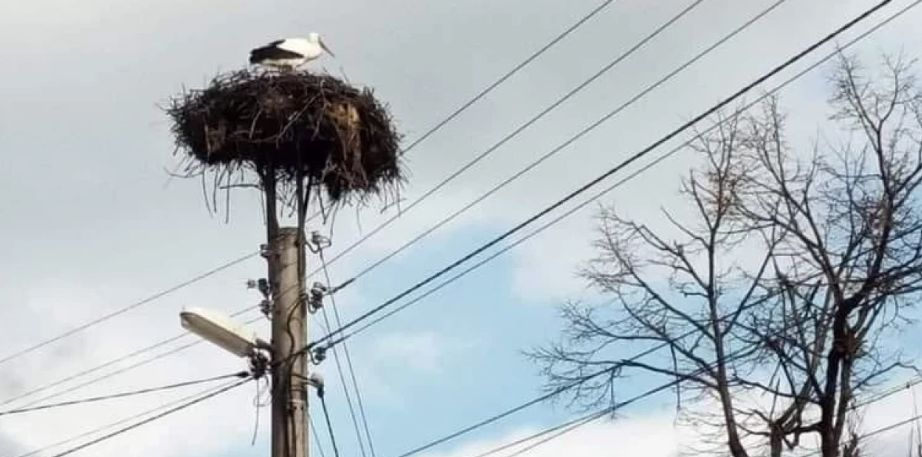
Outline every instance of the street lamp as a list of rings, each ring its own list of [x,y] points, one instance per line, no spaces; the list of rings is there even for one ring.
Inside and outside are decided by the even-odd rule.
[[[255,333],[247,331],[229,317],[217,311],[194,307],[185,309],[180,314],[182,327],[212,343],[238,356],[251,358],[257,355],[257,350],[270,347],[267,343],[256,337]]]

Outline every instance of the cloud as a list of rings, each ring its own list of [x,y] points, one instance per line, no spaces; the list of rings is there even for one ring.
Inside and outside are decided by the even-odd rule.
[[[5,433],[0,432],[0,455],[9,456],[13,456],[22,454],[24,450],[20,445],[14,438],[9,436]]]
[[[396,367],[407,368],[417,371],[431,373],[438,372],[443,368],[446,361],[447,352],[454,349],[454,345],[447,339],[433,332],[421,332],[417,333],[393,333],[376,338],[372,352],[377,364],[392,368]]]
[[[586,290],[587,282],[577,274],[577,267],[592,257],[594,253],[586,233],[591,231],[590,218],[575,218],[562,222],[528,241],[529,245],[523,247],[514,257],[515,267],[512,286],[515,295],[527,301],[559,303],[568,299],[575,299]]]

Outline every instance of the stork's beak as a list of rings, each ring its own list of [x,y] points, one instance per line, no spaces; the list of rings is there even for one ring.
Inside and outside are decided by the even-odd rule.
[[[318,39],[318,42],[322,49],[327,53],[333,57],[335,57],[335,54],[327,47],[322,39]]]

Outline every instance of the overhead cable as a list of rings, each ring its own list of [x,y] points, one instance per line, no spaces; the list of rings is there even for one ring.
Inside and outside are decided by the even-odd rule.
[[[308,344],[303,350],[310,350],[319,344],[334,340],[351,328],[392,306],[399,301],[460,266],[561,207],[571,200],[593,188],[669,141],[675,138],[701,121],[718,112],[763,83],[808,55],[818,48],[826,44],[864,20],[891,2],[893,0],[883,0],[777,66],[680,126],[600,175],[572,191],[565,196],[531,216],[484,244],[384,302],[355,318],[339,328]]]
[[[210,270],[158,292],[143,299],[83,323],[66,331],[0,358],[0,365],[35,351],[41,348],[81,332],[87,329],[157,300],[209,277],[238,264],[257,256],[260,252],[254,252],[230,261]]]
[[[91,397],[41,405],[0,411],[0,416],[12,415],[69,406],[71,406],[110,400],[170,390],[226,379],[233,377],[242,378],[250,376],[250,372],[245,371],[182,382],[122,392]]]

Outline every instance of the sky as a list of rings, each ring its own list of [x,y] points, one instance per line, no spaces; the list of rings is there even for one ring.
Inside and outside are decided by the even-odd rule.
[[[231,214],[208,212],[198,181],[169,177],[178,163],[163,106],[184,89],[201,87],[216,74],[245,66],[248,49],[281,37],[319,31],[336,54],[312,66],[371,89],[388,105],[407,144],[594,7],[597,0],[523,0],[447,2],[400,0],[319,2],[308,0],[84,1],[34,0],[0,3],[0,158],[0,286],[2,357],[257,250],[264,237],[258,196],[245,189],[232,193]],[[567,299],[596,299],[575,272],[592,254],[594,204],[589,206],[457,281],[348,341],[378,457],[392,457],[540,394],[543,380],[522,351],[550,342],[561,329],[556,307]],[[695,115],[871,5],[871,1],[788,0],[744,32],[521,178],[346,288],[336,299],[344,320],[357,316],[507,229]],[[344,280],[474,199],[675,68],[774,2],[707,0],[587,88],[330,267],[334,282]],[[610,6],[405,156],[409,177],[401,196],[409,203],[640,40],[692,1],[615,0]],[[244,284],[265,274],[264,261],[257,257],[0,366],[0,401],[181,333],[178,314],[184,306],[204,306],[232,312],[258,304],[260,297]],[[81,452],[85,455],[232,457],[268,453],[268,408],[257,408],[257,388],[249,385]],[[695,440],[694,434],[675,426],[670,397],[657,397],[535,449],[531,455],[624,456],[673,456]],[[14,457],[196,392],[194,387],[162,394],[0,418],[0,457]],[[233,373],[246,363],[204,343],[62,395],[57,399],[75,398]],[[628,216],[655,223],[661,207],[682,208],[676,197],[681,176],[697,160],[683,151],[599,200]],[[559,403],[539,405],[428,451],[430,457],[464,457],[571,418],[576,412]],[[780,93],[795,136],[808,141],[827,118],[828,67],[819,68]],[[922,50],[922,9],[916,8],[862,42],[853,50],[871,60],[881,53]],[[310,228],[333,234],[330,258],[394,213],[373,202],[368,207],[342,210],[334,223]],[[360,455],[333,358],[316,368],[327,380],[332,423],[342,455]],[[868,430],[913,416],[914,393],[909,390],[866,411]],[[875,437],[876,455],[903,455],[909,430],[905,428]],[[325,455],[333,455],[316,402],[312,406]],[[624,396],[644,390],[645,379],[624,384]],[[186,337],[158,349],[162,353],[196,340]],[[268,336],[267,321],[256,319],[254,330]],[[2,405],[9,408],[40,399],[40,395]],[[902,0],[883,10],[888,15],[910,2]],[[310,335],[323,332],[315,322]]]

